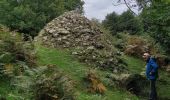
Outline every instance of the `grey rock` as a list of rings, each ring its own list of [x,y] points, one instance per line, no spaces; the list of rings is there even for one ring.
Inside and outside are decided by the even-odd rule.
[[[69,34],[70,32],[63,28],[61,28],[57,30],[58,32],[58,34],[65,35]]]
[[[72,52],[73,55],[77,55],[79,53],[77,52]]]
[[[95,49],[94,46],[91,46],[87,47],[87,50],[94,50]]]

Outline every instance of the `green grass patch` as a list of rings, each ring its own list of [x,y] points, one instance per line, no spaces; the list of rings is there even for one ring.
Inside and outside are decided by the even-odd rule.
[[[127,66],[130,72],[134,73],[138,73],[138,74],[142,72],[143,71],[145,71],[145,66],[146,66],[144,61],[143,61],[140,59],[133,57],[125,55],[123,55],[122,58],[127,64],[129,66]]]
[[[118,88],[108,89],[104,95],[94,94],[87,93],[85,86],[82,85],[84,85],[83,81],[82,81],[86,74],[91,68],[85,64],[79,62],[75,57],[70,54],[69,50],[65,49],[64,51],[64,49],[60,50],[62,49],[49,48],[38,45],[36,45],[36,47],[38,58],[38,63],[40,66],[43,65],[51,64],[55,65],[72,79],[75,81],[76,81],[76,90],[78,95],[77,100],[137,100],[139,99],[135,96],[126,91],[117,89]],[[103,77],[109,72],[98,70],[97,68],[96,72],[102,77]]]
[[[16,93],[14,89],[13,90],[10,84],[10,79],[1,78],[0,76],[1,80],[0,78],[0,98],[2,98],[2,97],[7,99],[8,100],[15,100],[17,99],[11,96],[15,96],[19,94],[17,93]]]
[[[55,65],[68,75],[70,76],[70,74],[72,78],[76,80],[82,79],[82,78],[87,70],[88,70],[88,67],[85,68],[84,66],[86,65],[82,64],[81,65],[78,61],[77,62],[73,56],[71,56],[68,50],[61,50],[57,49],[59,50],[52,48],[48,48],[40,46],[37,47],[38,63],[40,65]]]
[[[10,84],[11,83],[7,80],[9,79],[1,79],[0,82],[0,97],[3,96],[9,95],[8,94],[10,90],[10,86],[9,88]],[[0,76],[0,78],[1,78],[1,77]]]

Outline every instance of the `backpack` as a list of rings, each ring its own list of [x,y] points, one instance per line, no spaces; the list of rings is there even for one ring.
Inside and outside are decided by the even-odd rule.
[[[156,73],[155,72],[156,76],[155,74],[156,78],[159,78],[158,71],[160,67],[158,57],[152,56],[151,55],[151,59],[155,62],[156,62],[157,66],[158,64],[158,69]]]
[[[160,63],[158,57],[154,56],[151,56],[151,59],[155,62],[157,62],[155,63],[159,66],[157,67],[160,68]]]

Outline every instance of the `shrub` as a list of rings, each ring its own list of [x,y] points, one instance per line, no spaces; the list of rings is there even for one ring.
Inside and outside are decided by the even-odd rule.
[[[1,28],[0,35],[0,68],[0,73],[2,76],[13,77],[16,75],[21,75],[22,73],[23,70],[24,72],[23,65],[19,63],[22,62],[30,67],[36,66],[36,58],[35,54],[34,45],[32,42],[28,41],[26,42],[22,40],[22,36],[18,33],[14,32],[9,32],[8,30],[4,30],[4,29],[1,25],[0,30]]]
[[[3,61],[4,63],[6,62],[10,63],[18,61],[22,61],[27,62],[27,64],[31,66],[35,66],[36,63],[35,62],[36,57],[35,54],[34,47],[33,43],[28,41],[26,42],[22,40],[22,36],[18,33],[12,32],[0,32],[0,59],[2,58],[6,58],[7,61]],[[1,59],[4,60],[6,59]],[[9,59],[10,58],[12,59]]]
[[[131,36],[127,39],[127,43],[124,53],[125,51],[125,54],[134,56],[139,57],[141,57],[143,53],[150,50],[149,45],[151,44],[147,43],[147,41],[146,40],[141,38],[142,37],[136,36]]]
[[[21,65],[23,64],[24,71],[21,75],[17,75],[13,76],[9,82],[10,82],[10,97],[16,100],[75,100],[76,94],[75,96],[74,86],[74,82],[53,65],[43,66],[35,68],[30,68],[26,65],[24,65],[24,63],[19,64]],[[1,94],[0,96],[1,98]]]
[[[92,93],[97,93],[104,94],[105,90],[106,92],[106,87],[104,85],[101,81],[99,77],[96,75],[94,71],[90,71],[84,79],[86,83],[88,91]]]
[[[74,88],[74,82],[61,72],[55,68],[57,66],[49,65],[47,69],[47,70],[44,71],[42,75],[41,73],[40,76],[37,76],[36,82],[34,86],[35,88],[36,98],[35,96],[36,100],[75,100],[75,92],[73,88]]]

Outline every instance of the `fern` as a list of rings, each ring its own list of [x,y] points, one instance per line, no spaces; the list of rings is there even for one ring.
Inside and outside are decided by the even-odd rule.
[[[36,98],[39,100],[41,100],[41,98],[48,98],[48,100],[66,100],[64,99],[70,100],[74,100],[75,98],[75,92],[73,88],[74,88],[74,82],[61,72],[57,70],[59,69],[53,68],[50,66],[48,66],[47,70],[44,70],[46,71],[41,73],[43,74],[39,74],[36,79],[37,80],[35,85],[36,89]],[[39,76],[40,75],[42,76]]]
[[[65,100],[63,99],[71,100],[75,100],[76,95],[75,94],[74,87],[74,83],[71,79],[56,68],[56,66],[50,66],[52,65],[47,66],[43,66],[35,68],[30,68],[23,62],[19,62],[20,66],[21,64],[25,72],[22,72],[22,74],[13,76],[10,81],[10,87],[12,87],[12,92],[8,94],[8,98],[9,97],[19,100],[32,100],[36,99],[37,100],[41,100],[45,98],[49,100]]]
[[[90,71],[86,77],[84,78],[87,86],[88,91],[92,93],[97,93],[104,94],[106,90],[106,88],[103,83],[102,83],[100,79],[94,71]]]

